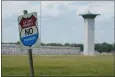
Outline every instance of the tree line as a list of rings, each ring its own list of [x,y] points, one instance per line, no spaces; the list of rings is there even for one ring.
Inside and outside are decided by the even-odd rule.
[[[108,52],[108,53],[112,51],[115,51],[115,42],[114,44],[110,44],[105,42],[103,43],[96,43],[95,46],[95,50],[101,53],[104,52]],[[41,43],[41,46],[63,46],[76,47],[80,47],[80,51],[83,51],[84,47],[84,45],[83,44],[69,43],[62,44],[60,43],[46,43],[48,44],[44,43]],[[8,43],[11,44],[18,44],[19,46],[20,42],[19,41],[16,43]]]
[[[107,52],[108,53],[112,51],[115,51],[115,42],[114,44],[110,44],[105,42],[103,43],[96,43],[95,46],[95,50],[101,53],[103,52]],[[76,47],[80,47],[80,51],[83,51],[84,47],[84,45],[83,44],[79,44],[71,43],[73,44],[67,43],[63,44],[57,43],[52,43],[44,44],[46,43],[41,43],[42,46],[65,46]]]

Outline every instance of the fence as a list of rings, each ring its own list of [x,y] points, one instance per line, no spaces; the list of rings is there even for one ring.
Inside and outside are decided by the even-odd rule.
[[[80,48],[78,47],[68,47],[54,46],[42,46],[38,48],[33,48],[32,53],[35,55],[73,55],[80,54]],[[21,51],[20,45],[10,44],[2,44],[2,55],[24,55],[28,54],[27,50],[23,51],[22,49]]]

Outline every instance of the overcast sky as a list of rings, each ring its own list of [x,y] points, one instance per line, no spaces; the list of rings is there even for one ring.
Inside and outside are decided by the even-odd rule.
[[[67,42],[70,43],[84,43],[84,21],[83,19],[79,14],[87,12],[87,11],[90,7],[90,11],[93,13],[98,13],[102,15],[96,17],[95,20],[95,43],[100,43],[104,42],[113,43],[114,41],[114,2],[112,1],[42,1],[41,4],[41,15],[40,12],[40,2],[38,1],[2,1],[2,42],[17,42],[19,39],[19,35],[18,22],[17,20],[18,16],[22,15],[24,9],[27,9],[29,13],[33,12],[37,12],[38,16],[38,26],[41,31],[41,41],[45,43],[55,42],[56,43],[62,43],[62,44]],[[40,27],[40,14],[42,18],[41,21],[41,28]]]

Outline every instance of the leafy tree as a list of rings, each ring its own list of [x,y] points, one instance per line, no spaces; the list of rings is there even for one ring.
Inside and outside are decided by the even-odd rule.
[[[62,44],[56,43],[49,43],[45,45],[52,46],[64,46]]]
[[[78,45],[74,43],[69,46],[73,47],[77,47]]]
[[[64,46],[71,46],[69,43],[65,43]]]
[[[98,43],[96,44],[95,45],[95,50],[101,53],[102,51],[101,45],[102,44]]]
[[[19,46],[20,42],[18,40],[16,44],[18,44]]]
[[[41,46],[45,46],[45,43],[41,43]]]
[[[108,53],[112,51],[113,49],[113,48],[112,44],[109,44],[105,42],[101,44],[97,43],[99,44],[95,44],[95,50],[96,50],[101,53],[104,52],[108,52]]]
[[[103,52],[109,52],[107,53],[111,52],[113,47],[111,46],[113,45],[106,43],[104,43],[102,44]]]
[[[76,44],[74,43],[70,45],[73,47],[80,47],[80,51],[83,51],[83,44]]]
[[[79,47],[80,45],[80,50],[83,51],[84,49],[84,48],[83,44],[78,44]]]

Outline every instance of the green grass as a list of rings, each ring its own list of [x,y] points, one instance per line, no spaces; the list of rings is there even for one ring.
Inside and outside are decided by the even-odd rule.
[[[93,56],[95,57],[89,56],[79,56],[76,55],[72,56],[33,56],[34,64],[35,76],[114,76],[114,56]],[[29,70],[29,65],[28,56],[2,56],[2,76],[28,76],[30,75]]]

